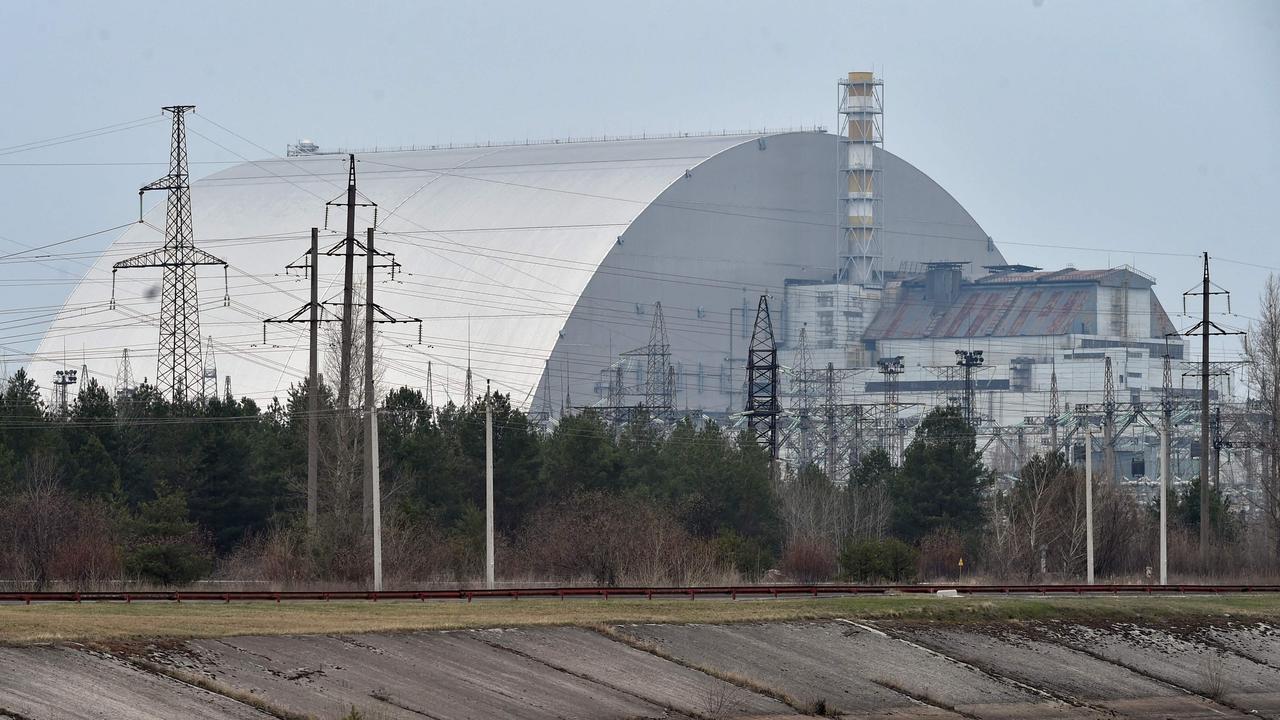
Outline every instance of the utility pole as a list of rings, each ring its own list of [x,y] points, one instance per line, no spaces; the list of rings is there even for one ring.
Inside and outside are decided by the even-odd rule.
[[[828,479],[833,486],[842,481],[838,476],[839,428],[837,421],[837,407],[839,400],[833,363],[828,362],[825,373],[825,403],[824,412],[826,427],[826,444],[825,461]],[[843,481],[848,479],[847,472]]]
[[[1160,504],[1159,508],[1160,536],[1160,585],[1168,585],[1167,562],[1167,507],[1170,465],[1169,460],[1169,427],[1167,422],[1162,424],[1160,435],[1160,453],[1161,457],[1160,480]]]
[[[1221,422],[1221,405],[1214,408],[1211,424],[1212,440],[1211,440],[1213,456],[1212,457],[1212,473],[1213,490],[1221,492],[1220,481],[1220,469],[1221,449],[1223,446],[1223,442]]]
[[[884,377],[883,420],[883,435],[881,439],[881,445],[888,455],[891,467],[898,467],[903,450],[902,445],[902,436],[898,422],[898,408],[899,396],[897,386],[898,377],[905,371],[904,356],[894,356],[877,360],[878,370]]]
[[[1210,281],[1209,256],[1205,251],[1203,265],[1201,337],[1201,436],[1200,473],[1200,558],[1203,567],[1207,560],[1207,552],[1210,540],[1209,495],[1208,491],[1209,475],[1209,436],[1210,410],[1209,406],[1210,348],[1209,332],[1210,328]]]
[[[432,409],[433,416],[435,414],[435,410],[433,388],[432,361],[429,360],[427,364],[426,385],[426,403],[428,407]]]
[[[374,271],[375,265],[374,230],[370,227],[367,232],[366,254],[365,347],[365,385],[364,394],[366,414],[365,451],[366,459],[365,475],[366,497],[371,499],[371,520],[373,556],[374,591],[382,591],[382,564],[380,486],[380,475],[378,445],[378,426],[374,360]]]
[[[1056,372],[1056,362],[1052,362],[1051,367],[1050,390],[1050,401],[1049,416],[1046,423],[1049,425],[1050,445],[1051,452],[1057,453],[1059,449],[1058,440],[1058,423],[1061,412],[1058,383]]]
[[[1087,561],[1087,584],[1094,584],[1095,575],[1094,558],[1094,534],[1092,492],[1093,481],[1092,462],[1092,429],[1087,429],[1085,435],[1085,464],[1086,468],[1085,479],[1086,513],[1086,539]]]
[[[68,386],[77,383],[77,371],[72,369],[55,371],[55,378],[53,382],[57,389],[56,393],[59,417],[66,420],[68,410],[67,391]]]
[[[1227,295],[1227,310],[1230,312],[1230,293],[1219,287],[1215,290],[1210,280],[1209,255],[1203,252],[1203,273],[1199,291],[1191,290],[1184,292],[1184,312],[1187,297],[1201,296],[1201,320],[1184,333],[1189,336],[1199,332],[1201,339],[1201,359],[1199,376],[1201,384],[1200,431],[1200,559],[1202,567],[1207,563],[1209,546],[1212,541],[1211,520],[1209,513],[1210,454],[1211,449],[1210,428],[1210,392],[1209,379],[1211,374],[1210,351],[1210,335],[1239,335],[1243,332],[1225,330],[1210,319],[1210,299],[1212,295]]]
[[[473,387],[471,361],[471,344],[470,317],[468,314],[467,323],[467,360],[465,374],[463,408],[466,409],[470,408],[473,401]]]
[[[157,358],[157,389],[173,402],[182,403],[190,399],[190,395],[201,391],[203,384],[196,267],[203,265],[222,265],[226,284],[227,262],[194,247],[185,122],[185,114],[193,110],[195,106],[170,106],[162,108],[173,116],[168,174],[139,189],[139,223],[142,222],[142,196],[146,191],[163,190],[168,192],[164,246],[113,264],[112,308],[114,304],[114,275],[119,269],[162,268],[159,351]],[[229,303],[229,295],[224,290],[224,305]]]
[[[954,352],[957,358],[956,365],[961,366],[964,372],[964,379],[963,386],[964,390],[963,411],[966,422],[970,425],[976,427],[977,416],[975,410],[975,390],[973,378],[973,368],[984,366],[983,350],[973,351],[958,349]]]
[[[345,410],[350,408],[350,395],[353,327],[352,326],[354,267],[356,184],[356,162],[354,154],[349,154],[349,180],[346,205],[347,210],[344,261],[343,311],[342,316],[339,391],[339,408]]]
[[[320,389],[318,379],[318,335],[320,307],[318,293],[319,284],[318,269],[318,228],[311,228],[310,270],[309,337],[308,403],[308,456],[306,496],[307,500],[307,524],[308,530],[314,531],[317,525],[318,513],[318,487],[319,401]]]
[[[212,336],[207,336],[204,351],[204,360],[202,366],[202,384],[200,394],[201,400],[206,403],[216,400],[218,396],[217,389],[218,374]]]
[[[1103,425],[1104,461],[1103,478],[1114,483],[1117,479],[1115,473],[1116,466],[1115,447],[1115,414],[1117,406],[1111,357],[1107,355],[1104,359],[1104,396],[1103,405],[1104,421]]]
[[[331,317],[322,317],[324,304],[319,300],[319,229],[314,226],[311,230],[311,247],[305,257],[286,266],[286,272],[299,269],[309,276],[310,284],[310,298],[308,303],[290,315],[271,318],[264,321],[264,337],[266,323],[307,323],[309,332],[309,348],[307,425],[308,441],[306,497],[307,501],[307,528],[312,531],[316,526],[318,515],[318,498],[320,387],[318,347],[319,341],[318,336],[320,323],[336,321]]]
[[[654,303],[654,319],[651,327],[650,340],[646,347],[645,408],[651,419],[670,423],[673,419],[675,408],[673,379],[671,371],[671,352],[662,307],[660,301]]]
[[[771,479],[775,479],[778,454],[777,419],[780,412],[778,397],[778,373],[777,352],[766,295],[761,295],[748,351],[748,359],[746,371],[748,382],[745,414],[750,432],[757,444],[767,449],[769,454]]]
[[[132,398],[135,388],[128,348],[125,348],[122,353],[121,359],[118,366],[115,394],[117,402],[125,401]]]
[[[490,589],[495,588],[495,546],[494,499],[494,474],[493,455],[494,449],[491,393],[489,380],[486,380],[485,414],[486,482],[485,490],[486,494],[486,587]]]
[[[812,358],[807,339],[807,327],[801,326],[790,385],[792,397],[792,413],[796,418],[796,430],[797,440],[794,444],[798,469],[802,469],[814,462],[813,416],[815,403],[813,383]]]
[[[549,358],[544,360],[544,390],[542,396],[540,415],[541,430],[545,433],[550,432],[553,417],[552,390],[552,374],[549,365]]]
[[[1172,479],[1171,475],[1170,438],[1172,427],[1172,415],[1174,408],[1172,384],[1171,358],[1167,352],[1163,359],[1162,388],[1162,418],[1160,440],[1160,556],[1160,585],[1168,585],[1167,568],[1167,533],[1168,527],[1167,512],[1168,494]]]

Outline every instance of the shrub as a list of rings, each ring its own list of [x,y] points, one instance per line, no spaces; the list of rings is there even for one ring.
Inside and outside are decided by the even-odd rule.
[[[959,533],[949,528],[942,528],[927,535],[920,540],[919,569],[924,578],[957,578],[960,573],[960,562],[964,557],[964,543]]]
[[[119,576],[121,561],[112,508],[103,502],[78,500],[55,481],[46,479],[29,482],[20,492],[0,502],[0,579],[28,583],[37,589],[61,582],[80,588],[92,587]]]
[[[851,543],[841,552],[839,560],[842,571],[845,576],[857,582],[887,581],[898,583],[912,582],[916,576],[919,553],[915,549],[897,539],[890,538],[883,540],[869,540]]]
[[[157,499],[141,504],[137,516],[130,521],[131,539],[125,562],[126,571],[136,576],[165,585],[187,584],[206,575],[213,567],[213,549],[207,534],[200,531],[195,523],[189,521],[186,499],[182,493],[162,487]]]
[[[612,585],[621,583],[686,585],[704,582],[718,570],[713,544],[690,535],[666,508],[651,501],[588,491],[548,505],[533,514],[520,539],[518,550],[528,571],[550,579],[565,581],[588,579],[601,584]]]
[[[767,571],[773,563],[773,555],[760,539],[752,537],[746,537],[732,530],[722,530],[714,540],[716,559],[720,564],[733,567],[745,577],[757,578]]]
[[[803,583],[828,581],[836,574],[836,554],[831,544],[823,540],[799,538],[789,542],[783,552],[780,568],[785,575],[794,580]]]

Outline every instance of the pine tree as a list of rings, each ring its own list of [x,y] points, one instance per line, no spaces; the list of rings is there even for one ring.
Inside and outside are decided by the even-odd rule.
[[[977,448],[974,428],[965,421],[958,407],[938,407],[926,415],[905,454],[902,467],[891,488],[893,508],[892,523],[894,534],[911,543],[935,530],[947,528],[963,533],[976,529],[983,524],[982,492],[990,482],[989,474],[983,465]]]

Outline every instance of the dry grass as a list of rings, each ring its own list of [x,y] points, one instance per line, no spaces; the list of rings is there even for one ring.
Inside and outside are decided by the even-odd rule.
[[[955,622],[1017,620],[1180,620],[1230,615],[1234,619],[1280,620],[1280,595],[1236,595],[1230,596],[941,598],[914,596],[763,600],[500,600],[477,602],[297,602],[293,603],[251,602],[224,604],[180,603],[0,605],[0,644],[24,644],[264,635],[381,632],[550,625],[599,625],[635,623],[719,623],[846,618],[924,620]]]

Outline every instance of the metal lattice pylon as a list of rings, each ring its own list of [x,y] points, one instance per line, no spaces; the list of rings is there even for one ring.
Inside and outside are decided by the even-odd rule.
[[[206,403],[218,398],[218,375],[212,335],[206,339],[204,350],[204,358],[202,368],[202,378],[201,397]]]
[[[646,352],[645,396],[644,407],[654,419],[668,420],[675,409],[674,385],[671,373],[671,353],[661,303],[654,302],[654,317]]]
[[[1111,356],[1104,357],[1104,398],[1103,402],[1104,424],[1104,460],[1103,477],[1113,480],[1116,466],[1115,459],[1115,420],[1117,405]]]
[[[162,108],[173,117],[169,170],[168,174],[141,188],[139,196],[148,191],[163,190],[168,192],[164,246],[118,262],[113,267],[113,274],[120,269],[163,268],[161,298],[159,350],[157,358],[157,387],[161,394],[177,402],[187,401],[190,395],[202,390],[203,378],[196,267],[203,265],[221,265],[226,273],[227,263],[195,247],[194,242],[185,127],[185,114],[195,106],[171,106]],[[230,302],[224,293],[224,303]]]
[[[1055,452],[1059,451],[1058,438],[1058,426],[1061,410],[1058,381],[1056,373],[1056,361],[1051,364],[1049,415],[1047,420],[1050,436],[1050,451]]]
[[[815,461],[816,438],[815,433],[815,410],[817,403],[817,384],[819,380],[813,373],[811,352],[808,344],[806,328],[801,326],[795,362],[792,371],[789,386],[791,398],[791,413],[795,418],[795,427],[789,434],[788,445],[793,451],[798,467],[803,468]]]
[[[135,386],[128,347],[123,350],[117,371],[117,380],[115,388],[116,399],[120,400],[131,398],[135,390]]]
[[[778,456],[777,418],[779,414],[778,389],[778,372],[777,353],[766,295],[762,295],[759,302],[749,350],[747,367],[748,391],[745,413],[751,433],[756,442],[769,450],[771,460],[776,460]]]

